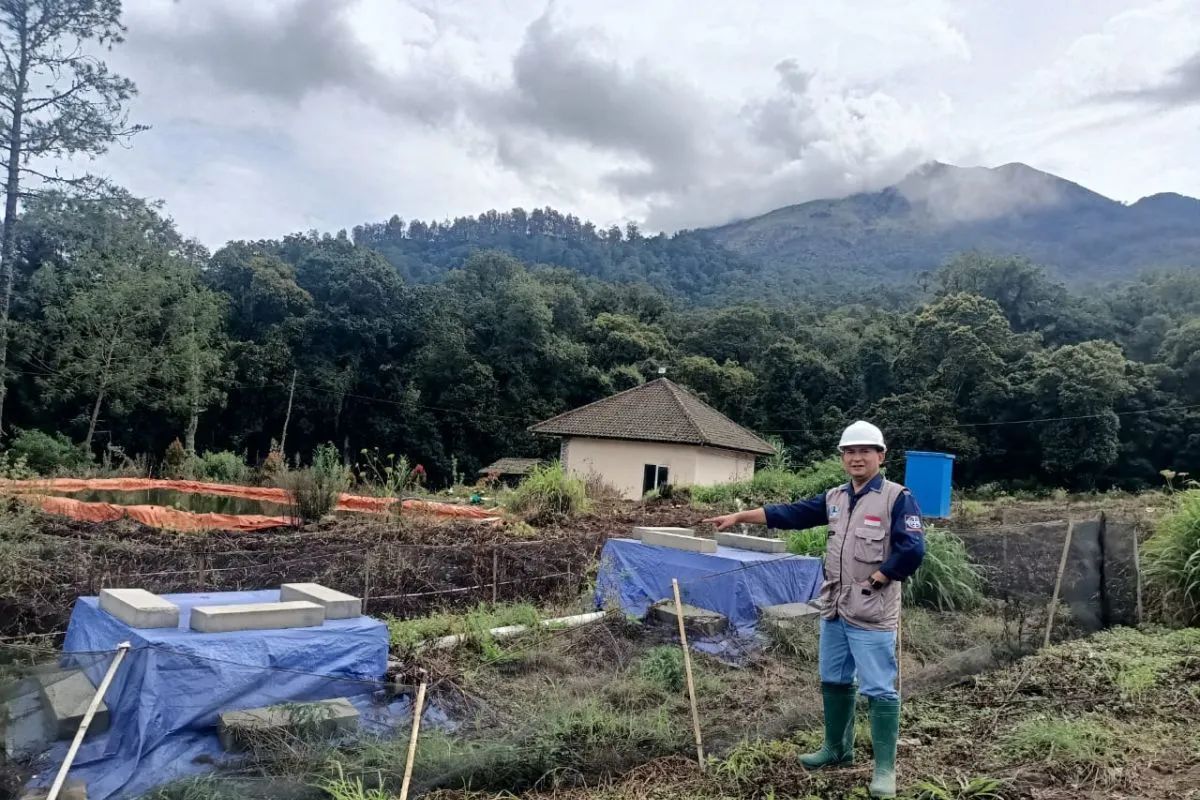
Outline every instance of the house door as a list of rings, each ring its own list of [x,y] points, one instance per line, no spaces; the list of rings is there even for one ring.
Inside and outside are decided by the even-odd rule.
[[[643,495],[656,489],[660,486],[669,483],[669,470],[668,466],[648,464],[644,466],[643,491]]]

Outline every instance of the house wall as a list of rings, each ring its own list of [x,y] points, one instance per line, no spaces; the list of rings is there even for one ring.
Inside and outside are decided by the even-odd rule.
[[[585,478],[595,475],[618,490],[627,499],[641,498],[645,464],[652,464],[668,466],[669,482],[677,486],[713,484],[748,479],[754,473],[754,456],[713,448],[662,443],[572,437],[564,441],[563,462],[569,473]]]

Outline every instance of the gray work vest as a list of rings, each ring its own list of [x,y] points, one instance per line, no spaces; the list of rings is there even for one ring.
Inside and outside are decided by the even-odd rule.
[[[840,618],[853,625],[870,630],[891,631],[898,627],[901,602],[901,582],[891,581],[878,591],[870,587],[870,576],[880,568],[891,552],[892,508],[905,487],[884,479],[879,490],[868,490],[858,500],[851,514],[849,510],[851,494],[847,484],[828,490],[826,497],[829,532],[825,562],[825,577],[820,596],[823,617],[828,620]]]

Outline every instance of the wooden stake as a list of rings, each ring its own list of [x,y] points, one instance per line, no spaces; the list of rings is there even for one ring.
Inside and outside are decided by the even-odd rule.
[[[492,554],[492,602],[493,606],[497,604],[498,600],[498,548],[494,547]]]
[[[690,656],[678,580],[673,578],[672,583],[681,644],[683,652],[686,679],[689,697],[699,769],[703,772],[705,768],[705,760]]]
[[[1050,646],[1052,630],[1057,608],[1057,604],[1065,571],[1067,560],[1072,539],[1074,522],[1068,522],[1068,529],[1065,537],[1052,597],[1047,609],[1047,621],[1043,645],[1044,648]]]
[[[368,550],[364,559],[364,587],[362,599],[362,613],[366,616],[370,591],[370,567],[373,550]]]
[[[298,370],[294,370],[289,393],[289,398],[283,427],[279,445],[279,451],[286,466],[286,453],[285,448],[287,431],[289,426],[293,403],[295,386],[298,373]]]
[[[57,800],[62,789],[69,771],[98,709],[121,663],[131,648],[130,641],[119,644],[113,661],[105,674],[88,707],[67,753],[47,796],[48,800]]]
[[[407,800],[410,786],[418,739],[420,722],[422,716],[427,684],[423,679],[418,690],[413,712],[413,723],[408,751],[408,757],[405,769],[399,800]]]

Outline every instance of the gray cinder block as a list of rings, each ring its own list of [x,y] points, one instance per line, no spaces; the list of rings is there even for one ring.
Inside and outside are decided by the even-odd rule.
[[[786,541],[774,538],[752,536],[718,531],[716,539],[718,545],[723,546],[768,553],[787,553]]]
[[[96,692],[96,688],[82,670],[72,670],[40,676],[41,692],[51,728],[58,739],[73,738]],[[102,700],[89,726],[89,735],[106,731],[109,724],[109,715],[107,707]]]
[[[259,603],[196,607],[191,610],[190,629],[204,633],[223,633],[236,631],[316,627],[324,624],[325,610],[323,606],[307,601],[291,601],[276,603]]]
[[[284,733],[295,736],[328,738],[339,733],[356,731],[359,725],[359,711],[345,698],[336,698],[317,702],[294,704],[284,704],[255,709],[225,712],[219,716],[218,735],[222,748],[228,752],[242,749],[256,736]]]
[[[68,778],[64,783],[58,795],[58,800],[87,800],[86,784],[78,779]],[[31,789],[21,795],[19,800],[46,800],[49,793],[49,786],[35,789]]]
[[[322,605],[325,609],[325,619],[346,619],[355,618],[362,615],[362,602],[360,598],[314,583],[290,583],[281,585],[280,601],[306,601]]]
[[[100,609],[124,622],[131,627],[141,629],[164,628],[173,628],[179,625],[180,612],[178,606],[154,594],[142,589],[102,589],[99,596],[99,605]]]
[[[728,620],[726,616],[717,612],[682,603],[681,609],[684,619],[685,628],[688,633],[700,636],[716,636],[728,629]],[[674,599],[665,599],[652,605],[648,612],[648,620],[655,624],[666,626],[677,632],[678,621]]]
[[[818,619],[821,612],[819,608],[809,603],[797,602],[767,606],[760,609],[760,613],[763,618],[779,621],[779,620]]]
[[[715,553],[717,549],[717,544],[714,540],[688,535],[682,535],[651,530],[645,530],[642,539],[642,543],[647,545],[660,546],[700,553]]]

